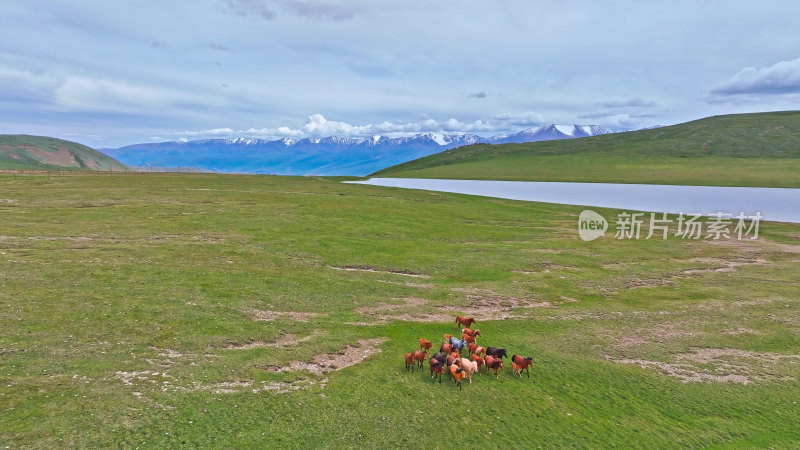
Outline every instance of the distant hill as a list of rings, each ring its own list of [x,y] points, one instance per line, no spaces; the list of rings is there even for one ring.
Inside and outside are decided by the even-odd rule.
[[[676,125],[569,140],[489,146],[475,145],[449,150],[375,172],[372,176],[393,177],[549,181],[567,181],[738,186],[800,187],[800,111],[775,112],[716,116]]]
[[[126,170],[126,166],[106,155],[84,145],[69,141],[54,138],[24,135],[0,135],[0,169],[39,170],[108,170],[121,171]]]
[[[514,134],[483,137],[471,134],[422,133],[407,137],[388,137],[384,136],[352,137],[333,136],[321,138],[266,140],[245,138],[201,140],[186,142],[170,142],[138,144],[115,149],[103,149],[102,151],[131,166],[192,167],[210,171],[235,172],[289,175],[349,175],[360,176],[393,165],[461,146],[479,143],[497,144],[511,142],[527,142],[554,139],[569,139],[614,132],[607,128],[591,125],[550,125],[530,128]]]

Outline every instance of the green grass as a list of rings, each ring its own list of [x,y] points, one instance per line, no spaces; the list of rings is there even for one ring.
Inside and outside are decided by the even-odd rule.
[[[341,179],[203,175],[55,176],[0,177],[0,447],[316,447],[408,447],[447,448],[462,442],[478,447],[796,447],[800,441],[798,395],[800,369],[799,226],[763,223],[759,243],[715,245],[705,241],[618,241],[609,236],[586,244],[578,239],[575,224],[581,208],[339,183]],[[402,355],[416,347],[419,336],[438,342],[456,329],[450,320],[428,323],[392,319],[406,315],[453,314],[491,297],[512,319],[479,322],[483,343],[535,358],[530,380],[513,378],[509,366],[497,378],[481,375],[458,391],[452,383],[434,384],[424,373],[404,371]],[[386,338],[364,362],[323,375],[265,370],[341,350],[359,339]],[[685,366],[694,373],[741,375],[749,383],[683,382],[657,368],[619,363],[626,358]],[[272,342],[286,334],[315,337],[313,344],[228,350],[229,343]],[[303,322],[284,315],[271,322],[253,320],[253,310],[317,313]],[[291,393],[252,392],[252,388],[284,382],[305,385]],[[744,263],[731,272],[683,273],[686,269],[719,268],[727,262]],[[724,353],[710,361],[692,361],[697,348]],[[511,308],[519,301],[549,302],[551,307]],[[332,269],[346,266],[375,268],[389,273]],[[227,381],[252,384],[216,393]],[[382,304],[395,306],[371,315],[366,308]],[[408,297],[424,299],[415,306],[403,306]],[[121,372],[139,372],[126,385]],[[389,271],[410,271],[430,278],[412,277]],[[610,219],[617,211],[596,209]]]
[[[800,111],[719,116],[662,128],[569,140],[539,142],[526,144],[478,145],[459,148],[405,163],[376,172],[373,176],[392,177],[520,180],[529,181],[565,181],[781,187],[800,187]]]
[[[69,141],[47,137],[24,135],[0,135],[0,170],[34,170],[38,171],[67,170],[101,170],[126,171],[127,167],[114,159],[102,153],[81,144]]]

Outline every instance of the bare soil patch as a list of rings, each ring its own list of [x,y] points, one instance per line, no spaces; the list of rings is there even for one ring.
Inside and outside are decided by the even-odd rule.
[[[375,306],[366,306],[357,308],[356,312],[367,315],[374,315],[377,313],[391,311],[395,311],[399,309],[410,307],[418,307],[426,305],[430,302],[426,299],[413,297],[406,297],[398,300],[404,301],[402,304],[393,304],[382,302],[379,303]]]
[[[674,282],[668,279],[662,278],[655,278],[649,279],[635,278],[637,279],[630,280],[625,283],[625,288],[630,289],[640,288],[645,287],[655,287],[670,286],[674,285]]]
[[[755,258],[750,260],[738,261],[729,260],[718,258],[695,258],[690,261],[718,265],[721,267],[685,269],[677,276],[690,275],[704,273],[727,273],[736,271],[737,268],[742,266],[759,265],[767,265],[768,261],[762,258]]]
[[[241,344],[232,342],[223,347],[227,350],[246,350],[256,348],[269,346],[269,344],[265,342],[256,340],[251,340]]]
[[[545,301],[537,301],[533,300],[501,295],[489,289],[471,288],[452,288],[453,291],[465,294],[467,299],[471,302],[469,306],[463,307],[444,307],[439,309],[455,313],[459,312],[463,314],[474,315],[477,320],[501,320],[510,318],[523,317],[511,312],[516,308],[553,308],[552,303]]]
[[[334,270],[353,271],[360,271],[377,273],[392,274],[412,277],[425,278],[432,278],[428,275],[417,273],[404,269],[389,269],[385,270],[370,266],[351,266],[326,266],[329,268]]]
[[[311,340],[323,334],[325,334],[320,332],[316,332],[301,338],[299,338],[290,333],[281,336],[273,342],[267,342],[256,340],[251,340],[241,344],[232,342],[227,345],[224,349],[231,350],[245,350],[255,348],[264,347],[283,348],[292,347]]]
[[[654,369],[662,374],[680,379],[683,383],[696,382],[714,382],[723,383],[728,382],[748,384],[754,381],[780,381],[793,380],[793,377],[782,375],[775,370],[775,366],[785,361],[795,362],[800,360],[800,355],[791,355],[772,353],[762,353],[730,348],[692,348],[689,352],[677,354],[672,362],[654,361],[639,359],[617,358],[606,355],[606,358],[620,364],[634,364],[645,369]]]
[[[413,322],[440,323],[446,323],[452,321],[455,315],[442,313],[407,313],[405,314],[399,314],[391,316],[383,316],[382,321],[395,320],[401,320]]]
[[[658,344],[677,339],[684,338],[694,338],[706,333],[686,328],[696,326],[696,322],[688,322],[684,321],[679,324],[684,326],[684,329],[673,323],[669,322],[663,323],[658,323],[653,326],[636,330],[636,334],[622,337],[613,347],[623,349],[654,343]]]
[[[513,273],[526,274],[549,273],[555,270],[572,269],[572,267],[565,266],[558,264],[547,262],[543,262],[545,263],[534,264],[534,267],[527,269],[512,270]]]
[[[330,354],[325,354],[314,356],[310,362],[302,361],[292,361],[287,367],[269,366],[265,370],[272,372],[283,372],[306,371],[316,375],[321,375],[328,372],[340,370],[359,363],[363,361],[372,354],[380,353],[382,351],[379,345],[387,340],[387,338],[375,338],[366,340],[359,340],[357,346],[347,346],[338,353]]]
[[[435,285],[427,283],[417,283],[411,282],[405,281],[407,282],[401,282],[386,280],[377,280],[377,282],[389,284],[405,286],[414,288],[425,289],[431,289],[435,287]]]
[[[800,253],[800,245],[784,244],[761,239],[753,240],[745,240],[732,239],[728,240],[705,240],[710,245],[717,245],[715,246],[734,248],[746,252],[751,252],[773,251],[785,253]]]
[[[722,334],[731,335],[755,334],[760,334],[755,330],[743,327],[738,327],[738,328],[727,330],[722,331]]]
[[[254,321],[272,321],[279,318],[287,317],[295,321],[302,322],[306,322],[315,317],[321,316],[317,313],[307,312],[281,311],[264,310],[254,310],[252,312]]]

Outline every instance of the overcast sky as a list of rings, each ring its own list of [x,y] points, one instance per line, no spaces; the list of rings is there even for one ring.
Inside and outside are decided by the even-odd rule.
[[[800,108],[800,1],[677,1],[389,0],[136,0],[3,0],[0,4],[0,133],[27,133],[67,138],[98,148],[154,141],[240,136],[269,138],[335,135],[391,135],[429,131],[466,132],[488,135],[549,123],[598,124],[620,129],[675,123],[716,114]]]

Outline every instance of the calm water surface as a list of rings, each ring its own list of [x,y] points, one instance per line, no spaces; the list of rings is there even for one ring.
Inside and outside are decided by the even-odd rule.
[[[437,191],[518,200],[624,209],[631,210],[676,213],[682,212],[708,215],[720,212],[735,216],[742,212],[750,216],[759,211],[765,220],[800,223],[800,189],[736,187],[693,186],[593,183],[501,181],[393,178],[372,178],[365,181],[356,181],[348,183]]]

